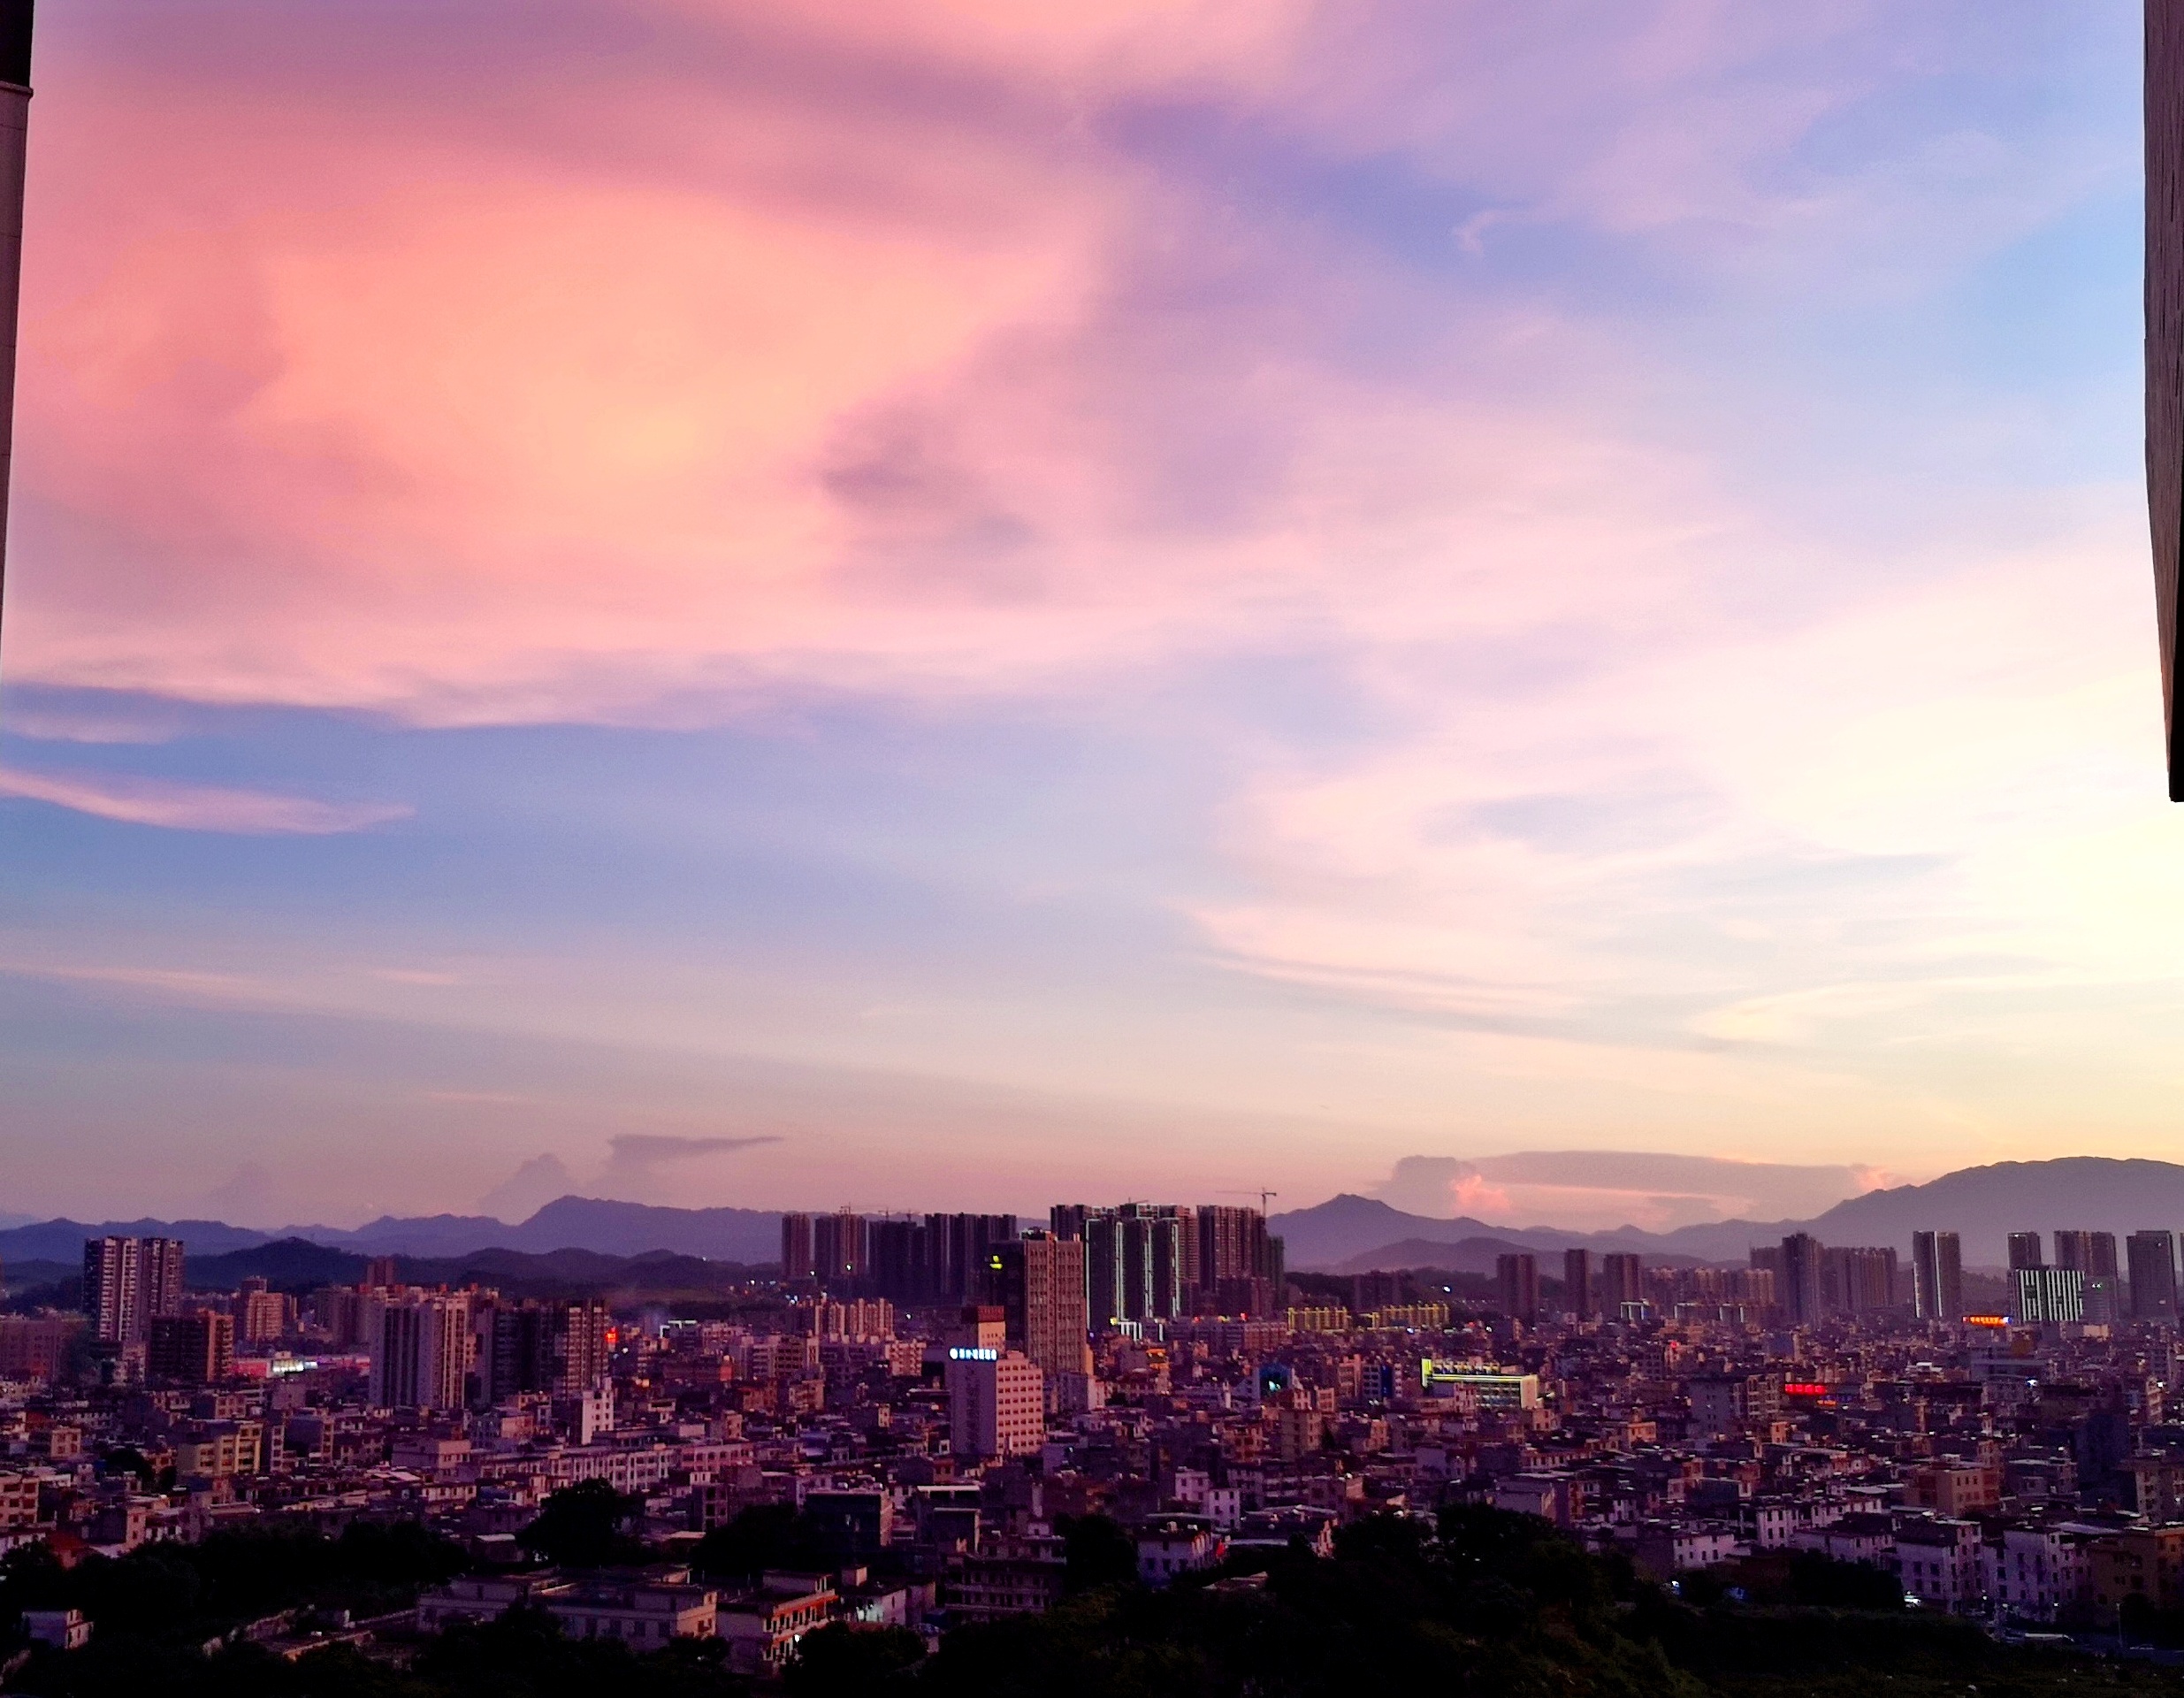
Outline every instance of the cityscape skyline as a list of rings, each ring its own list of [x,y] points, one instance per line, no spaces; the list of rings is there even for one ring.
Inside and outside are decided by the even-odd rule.
[[[440,0],[422,8],[209,0],[0,0],[0,1682],[32,1698],[547,1698],[623,1691],[687,1698],[1301,1698],[1411,1687],[1642,1698],[2184,1696],[2184,1168],[2174,1145],[2184,899],[2174,876],[2184,748],[2184,0],[1954,0],[1767,9],[1703,0],[1113,0],[1048,8],[1011,0]]]
[[[2147,1188],[2175,1192],[2176,1212],[2184,1215],[2184,1165],[2080,1155],[2045,1162],[1988,1164],[1922,1181],[1872,1168],[1814,1169],[1631,1151],[1531,1151],[1503,1159],[1404,1158],[1381,1182],[1287,1197],[1274,1189],[1212,1188],[1181,1193],[1207,1200],[1257,1196],[1269,1214],[1313,1213],[1348,1205],[1383,1210],[1386,1220],[1594,1235],[1629,1232],[1667,1243],[1689,1232],[1752,1221],[1818,1220],[1862,1198],[1884,1202],[1892,1233],[1908,1254],[1912,1220],[1925,1206],[1980,1222],[1967,1229],[1992,1235],[1992,1220],[2024,1211],[2026,1197],[2050,1185],[2062,1188],[2046,1212],[2111,1225],[2145,1211]],[[908,1219],[970,1205],[1004,1210],[991,1220],[1045,1213],[1052,1190],[1006,1197],[947,1174],[932,1174],[918,1197],[872,1197],[811,1176],[783,1198],[737,1194],[719,1203],[685,1187],[660,1203],[617,1191],[611,1161],[587,1183],[554,1158],[538,1158],[477,1202],[413,1215],[349,1212],[347,1218],[311,1222],[233,1209],[210,1212],[167,1198],[141,1208],[0,1211],[0,1232],[47,1220],[218,1220],[226,1228],[342,1235],[402,1224],[443,1234],[464,1221],[538,1228],[577,1206],[558,1230],[626,1234],[630,1226],[584,1225],[581,1210],[596,1205],[667,1216],[718,1212],[755,1219],[844,1210],[875,1218]],[[1667,1196],[1625,1189],[1634,1174],[1652,1171],[1685,1188]],[[1921,1204],[1928,1182],[1954,1191],[1950,1200]],[[1101,1180],[1080,1194],[1123,1189]],[[1992,1262],[2003,1261],[1998,1235]]]
[[[1653,1229],[1735,1218],[1768,1219],[1821,1213],[1832,1204],[1886,1185],[1913,1182],[1924,1175],[1897,1175],[1877,1167],[1808,1169],[1645,1151],[1514,1152],[1507,1158],[1403,1157],[1384,1175],[1363,1170],[1346,1176],[1327,1194],[1368,1194],[1412,1213],[1444,1219],[1475,1218],[1512,1226],[1540,1225],[1586,1229],[1631,1225]],[[649,1160],[565,1161],[550,1152],[533,1157],[480,1197],[445,1196],[422,1212],[488,1216],[515,1224],[548,1203],[571,1196],[657,1205],[804,1210],[847,1205],[868,1213],[918,1213],[937,1204],[974,1201],[1012,1205],[1018,1212],[1038,1212],[1051,1187],[1027,1184],[1017,1196],[985,1195],[980,1181],[942,1172],[923,1177],[912,1197],[861,1195],[857,1188],[806,1175],[781,1196],[755,1195],[729,1180],[713,1191],[691,1182],[690,1166],[705,1159],[704,1150],[687,1154],[671,1148]],[[302,1224],[246,1187],[175,1198],[132,1185],[124,1192],[79,1189],[77,1205],[47,1212],[85,1219],[176,1218],[202,1214],[235,1225],[261,1228]],[[389,1212],[355,1206],[328,1212],[319,1224],[354,1228]],[[44,1217],[25,1206],[35,1193],[19,1186],[0,1220],[23,1222]],[[1252,1187],[1232,1185],[1199,1187],[1200,1192],[1255,1195]],[[1318,1194],[1302,1194],[1292,1207],[1324,1201]],[[1650,1175],[1663,1182],[1650,1188],[1637,1182]],[[1241,1180],[1254,1170],[1217,1176]],[[1565,1165],[1590,1169],[1582,1178]]]
[[[0,1410],[19,1416],[0,1455],[0,1532],[42,1550],[0,1579],[21,1596],[28,1563],[49,1577],[16,1614],[14,1665],[32,1677],[145,1626],[148,1595],[103,1590],[111,1564],[224,1563],[248,1549],[301,1556],[335,1524],[439,1551],[433,1571],[378,1577],[379,1610],[258,1614],[248,1644],[325,1672],[343,1656],[401,1669],[524,1607],[556,1638],[605,1639],[671,1659],[670,1641],[757,1683],[802,1675],[844,1633],[920,1662],[998,1622],[1022,1632],[1086,1592],[1088,1540],[1109,1550],[1100,1588],[1283,1590],[1365,1541],[1478,1527],[1507,1552],[1545,1537],[1681,1601],[1744,1587],[1787,1573],[1834,1634],[1865,1613],[1926,1612],[2041,1655],[2119,1656],[2184,1601],[2184,1430],[2165,1399],[2184,1377],[2176,1230],[2009,1228],[2006,1271],[1967,1267],[1958,1231],[1914,1228],[1910,1253],[1791,1231],[1722,1266],[1624,1251],[1501,1252],[1491,1274],[1396,1261],[1346,1274],[1295,1269],[1259,1209],[1135,1202],[1054,1205],[1039,1222],[966,1212],[889,1220],[841,1211],[779,1216],[772,1262],[751,1266],[649,1256],[666,1286],[631,1289],[622,1268],[500,1255],[493,1269],[271,1243],[190,1266],[184,1242],[126,1234],[82,1238],[80,1279],[40,1271],[0,1290]],[[225,1644],[195,1630],[153,1653],[192,1672]]]
[[[450,1214],[376,1220],[357,1229],[292,1222],[266,1229],[185,1218],[98,1221],[0,1216],[0,1266],[49,1269],[82,1234],[97,1243],[126,1239],[179,1257],[186,1240],[212,1257],[279,1251],[320,1266],[328,1254],[376,1258],[559,1254],[686,1258],[729,1268],[777,1263],[787,1278],[901,1301],[964,1303],[1003,1272],[991,1257],[1020,1238],[1049,1236],[1085,1245],[1080,1277],[1095,1308],[1133,1319],[1213,1298],[1251,1304],[1228,1287],[1249,1275],[1279,1290],[1285,1269],[1317,1274],[1434,1266],[1469,1274],[1560,1256],[1585,1289],[1594,1267],[1638,1266],[1644,1257],[1671,1269],[1745,1265],[1774,1268],[1793,1312],[1806,1308],[1822,1281],[1872,1308],[1898,1303],[1931,1319],[1966,1277],[2012,1279],[2021,1267],[2052,1267],[2081,1275],[2088,1316],[2097,1320],[2119,1291],[2160,1291],[2170,1281],[2141,1268],[2172,1235],[2162,1219],[2184,1220],[2184,1165],[2079,1157],[1964,1170],[1924,1184],[1865,1192],[1804,1220],[1733,1217],[1658,1233],[1630,1226],[1590,1230],[1407,1213],[1383,1199],[1350,1193],[1276,1212],[1274,1192],[1258,1192],[1259,1209],[1219,1200],[1067,1203],[1018,1212],[875,1207],[844,1199],[820,1209],[683,1208],[563,1195],[520,1221]],[[87,1266],[85,1289],[101,1291],[99,1335],[137,1330],[114,1315],[141,1313],[133,1289],[172,1290],[152,1275]],[[2052,1228],[2053,1255],[2043,1255],[2043,1230],[2019,1224],[2043,1218],[2079,1223]]]

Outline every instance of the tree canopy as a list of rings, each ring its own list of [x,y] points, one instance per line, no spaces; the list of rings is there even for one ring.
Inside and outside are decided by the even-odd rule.
[[[642,1508],[638,1501],[618,1493],[604,1480],[592,1480],[569,1487],[548,1495],[538,1517],[516,1535],[519,1544],[546,1560],[565,1567],[587,1568],[644,1561],[644,1548],[626,1529]]]

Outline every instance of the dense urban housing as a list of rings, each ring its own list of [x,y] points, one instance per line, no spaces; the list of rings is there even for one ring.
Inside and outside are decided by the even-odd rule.
[[[518,1294],[481,1279],[423,1283],[399,1258],[353,1258],[355,1277],[333,1282],[195,1281],[180,1240],[105,1236],[86,1243],[80,1285],[21,1291],[0,1326],[0,1551],[42,1549],[66,1565],[248,1531],[417,1525],[460,1553],[459,1572],[344,1641],[390,1648],[522,1608],[638,1647],[706,1640],[744,1677],[771,1679],[829,1624],[890,1624],[937,1646],[952,1628],[1050,1611],[1066,1596],[1071,1528],[1111,1525],[1142,1585],[1165,1587],[1286,1552],[1333,1553],[1348,1528],[1476,1507],[1519,1514],[1662,1584],[1800,1555],[1865,1573],[1928,1610],[2015,1632],[2111,1633],[2138,1615],[2184,1609],[2184,1430],[2165,1403],[2183,1372],[2174,1230],[2013,1232],[2006,1267],[1967,1268],[1955,1232],[1916,1231],[1909,1255],[1792,1233],[1731,1265],[1657,1264],[1637,1253],[1501,1254],[1492,1277],[1411,1268],[1293,1274],[1258,1211],[1140,1203],[1058,1205],[1037,1225],[996,1214],[785,1215],[778,1266],[725,1269],[713,1296],[683,1302]],[[537,1532],[589,1491],[615,1506],[612,1562],[557,1563]],[[708,1572],[704,1553],[769,1515],[800,1541],[762,1572]],[[57,1656],[95,1641],[93,1621],[59,1610],[27,1627]]]

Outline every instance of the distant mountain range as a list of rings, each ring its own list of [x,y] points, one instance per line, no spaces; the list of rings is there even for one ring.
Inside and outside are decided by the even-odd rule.
[[[1519,1228],[1409,1213],[1377,1199],[1349,1194],[1273,1217],[1269,1225],[1286,1240],[1288,1266],[1302,1270],[1345,1272],[1426,1266],[1491,1273],[1494,1256],[1520,1249],[1549,1255],[1569,1247],[1639,1252],[1651,1265],[1742,1261],[1750,1247],[1801,1229],[1835,1244],[1890,1245],[1907,1254],[1913,1230],[1936,1228],[1959,1232],[1967,1266],[2002,1265],[2009,1231],[2076,1228],[2126,1233],[2152,1227],[2184,1231],[2184,1166],[2152,1160],[2073,1157],[1960,1169],[1924,1184],[1867,1192],[1807,1220],[1710,1222],[1659,1234],[1631,1227],[1587,1234],[1546,1227]],[[476,1262],[483,1251],[501,1251],[535,1257],[570,1251],[626,1260],[661,1254],[754,1266],[779,1259],[779,1213],[740,1208],[679,1209],[565,1195],[514,1225],[485,1216],[385,1217],[354,1230],[311,1226],[259,1231],[209,1220],[80,1222],[61,1220],[0,1229],[0,1272],[31,1261],[80,1266],[84,1239],[106,1234],[178,1236],[187,1244],[194,1271],[210,1258],[293,1241],[349,1254]]]
[[[385,1217],[354,1230],[304,1225],[267,1231],[235,1228],[218,1221],[142,1220],[90,1223],[60,1220],[0,1230],[0,1268],[31,1261],[80,1264],[84,1239],[105,1235],[179,1237],[185,1243],[194,1269],[204,1259],[284,1241],[302,1241],[358,1256],[387,1255],[431,1258],[465,1258],[493,1249],[538,1254],[573,1250],[625,1258],[659,1252],[748,1265],[778,1261],[780,1215],[775,1212],[735,1208],[678,1209],[570,1196],[554,1200],[519,1224],[481,1216]]]
[[[625,1257],[570,1247],[541,1253],[491,1248],[443,1258],[395,1255],[397,1278],[418,1285],[487,1283],[516,1296],[612,1294],[629,1296],[701,1295],[724,1291],[745,1275],[744,1264],[660,1251]],[[364,1255],[295,1237],[189,1259],[189,1286],[199,1290],[233,1290],[246,1276],[263,1276],[275,1289],[302,1291],[325,1284],[355,1282],[366,1271]],[[21,1260],[6,1266],[10,1294],[20,1303],[75,1303],[80,1283],[80,1262]]]
[[[278,1235],[300,1236],[368,1253],[436,1257],[463,1256],[491,1247],[541,1253],[570,1248],[628,1258],[659,1251],[748,1264],[778,1261],[780,1253],[779,1212],[725,1207],[687,1210],[565,1195],[512,1228],[487,1217],[438,1216],[413,1219],[385,1217],[344,1235],[306,1228]],[[0,1254],[4,1254],[5,1235],[0,1235]]]
[[[1399,1267],[1426,1267],[1467,1274],[1493,1274],[1501,1254],[1529,1251],[1544,1254],[1550,1262],[1556,1251],[1541,1251],[1536,1244],[1504,1235],[1491,1236],[1470,1236],[1449,1242],[1443,1239],[1410,1238],[1351,1258],[1329,1271],[1346,1274]],[[1687,1254],[1651,1251],[1643,1252],[1647,1266],[1697,1266],[1706,1265],[1707,1258]],[[1542,1270],[1560,1277],[1558,1263]]]
[[[1774,1231],[1741,1223],[1713,1223],[1657,1235],[1633,1227],[1592,1235],[1545,1227],[1517,1228],[1491,1225],[1470,1217],[1442,1219],[1404,1212],[1378,1199],[1344,1193],[1320,1205],[1271,1217],[1269,1229],[1283,1237],[1287,1265],[1300,1270],[1351,1273],[1383,1268],[1430,1266],[1463,1272],[1493,1272],[1496,1255],[1516,1251],[1557,1252],[1568,1248],[1640,1251],[1651,1265],[1693,1266],[1745,1255],[1749,1232]]]
[[[1641,1253],[1650,1264],[1743,1260],[1749,1248],[1802,1229],[1831,1244],[1890,1245],[1907,1255],[1913,1230],[1936,1228],[1959,1232],[1967,1266],[2000,1266],[2006,1258],[2007,1233],[2067,1228],[2128,1232],[2163,1228],[2184,1233],[2184,1166],[2152,1160],[2073,1156],[2043,1161],[2001,1163],[1955,1171],[1927,1183],[1876,1190],[1844,1201],[1808,1220],[1710,1222],[1657,1234],[1632,1227],[1586,1234],[1550,1228],[1512,1228],[1463,1217],[1447,1220],[1407,1213],[1376,1199],[1345,1194],[1314,1207],[1275,1216],[1269,1227],[1284,1237],[1289,1266],[1338,1273],[1426,1266],[1491,1273],[1493,1256],[1514,1249],[1548,1254],[1573,1247]]]

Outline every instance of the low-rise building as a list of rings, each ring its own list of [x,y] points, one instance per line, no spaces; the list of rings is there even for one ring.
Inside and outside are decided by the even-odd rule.
[[[1886,1566],[1893,1562],[1896,1525],[1893,1518],[1879,1511],[1854,1511],[1844,1514],[1828,1525],[1811,1527],[1791,1534],[1791,1548],[1817,1550],[1837,1561]]]
[[[713,1588],[691,1583],[686,1569],[668,1576],[598,1574],[576,1579],[539,1599],[569,1638],[617,1638],[641,1650],[660,1648],[672,1640],[714,1637],[718,1620],[718,1593]]]
[[[840,1601],[830,1577],[781,1572],[767,1572],[758,1588],[720,1600],[716,1632],[729,1642],[730,1667],[737,1671],[753,1675],[777,1674],[790,1660],[802,1636],[831,1619]]]
[[[1229,1551],[1250,1550],[1285,1551],[1301,1548],[1317,1557],[1332,1557],[1334,1550],[1334,1529],[1339,1517],[1333,1510],[1306,1505],[1286,1505],[1247,1512],[1228,1541]]]
[[[2184,1524],[2167,1526],[2128,1529],[2104,1534],[2091,1541],[2088,1551],[2091,1606],[2096,1621],[2113,1624],[2127,1600],[2135,1597],[2157,1609],[2173,1609],[2184,1598]]]
[[[39,1476],[28,1472],[0,1472],[0,1530],[30,1526],[39,1519]]]
[[[980,1534],[975,1546],[951,1560],[945,1601],[951,1617],[966,1622],[982,1622],[1014,1615],[1045,1613],[1061,1601],[1067,1571],[1064,1540],[1045,1531],[1017,1535],[991,1530]]]
[[[1985,1602],[1986,1570],[1982,1559],[1981,1529],[1976,1523],[1950,1518],[1908,1518],[1899,1522],[1895,1532],[1896,1570],[1907,1596],[1928,1606],[1959,1613],[1969,1612]]]
[[[520,1604],[544,1609],[561,1623],[564,1634],[573,1638],[617,1637],[636,1646],[656,1648],[674,1639],[713,1637],[717,1626],[717,1592],[691,1582],[688,1569],[667,1568],[632,1572],[609,1571],[574,1578],[551,1570],[522,1574],[461,1576],[418,1599],[416,1621],[420,1631],[435,1632],[456,1622],[493,1620]]]
[[[22,1617],[25,1633],[33,1641],[57,1649],[70,1651],[80,1649],[89,1642],[93,1626],[78,1609],[48,1610],[24,1610]]]
[[[1162,1516],[1136,1528],[1139,1576],[1149,1585],[1163,1586],[1181,1574],[1216,1566],[1226,1552],[1226,1539],[1205,1517]]]
[[[1908,1479],[1905,1501],[1912,1507],[1926,1509],[1945,1517],[1962,1517],[1991,1512],[1999,1507],[2003,1488],[2003,1470],[1998,1466],[1958,1464],[1940,1464],[1913,1471]]]
[[[2007,1526],[1984,1547],[1989,1597],[2000,1610],[2019,1619],[2047,1623],[2069,1619],[2087,1610],[2091,1598],[2089,1546],[2096,1534],[2081,1527],[2043,1526]]]
[[[1563,1527],[1572,1526],[1586,1514],[1586,1499],[1583,1481],[1569,1472],[1546,1471],[1512,1474],[1495,1480],[1490,1491],[1490,1501],[1495,1508],[1540,1517]]]
[[[1663,1581],[1682,1572],[1706,1569],[1730,1560],[1745,1552],[1734,1526],[1720,1523],[1652,1520],[1638,1525],[1632,1548],[1633,1562],[1641,1569]]]

